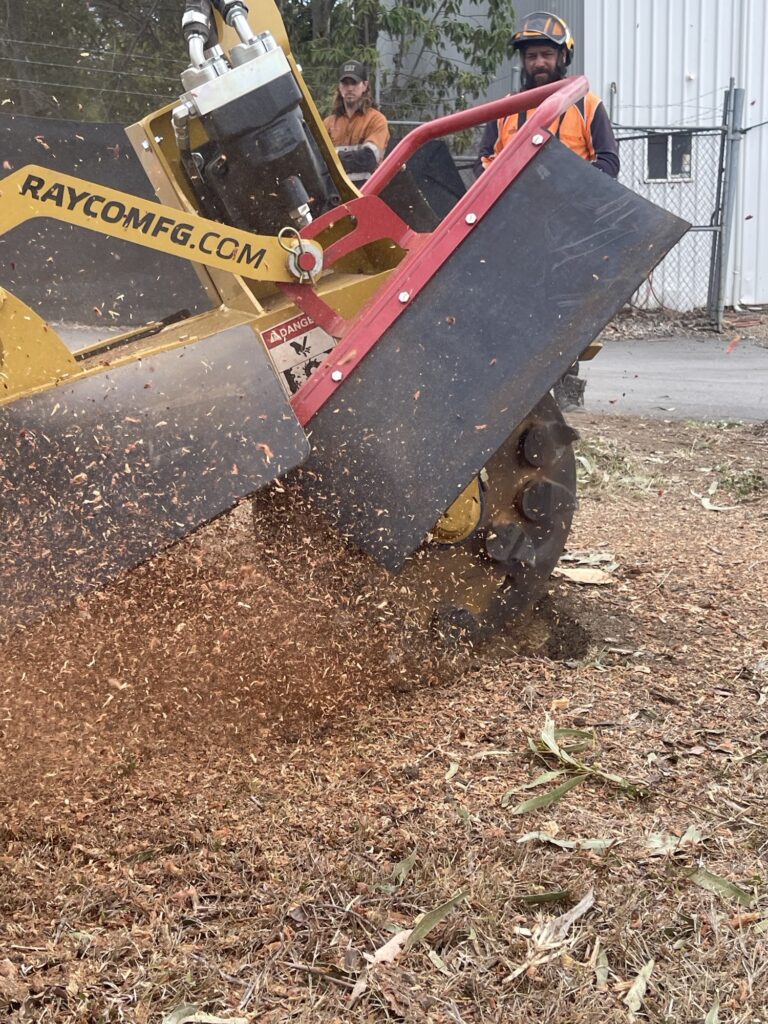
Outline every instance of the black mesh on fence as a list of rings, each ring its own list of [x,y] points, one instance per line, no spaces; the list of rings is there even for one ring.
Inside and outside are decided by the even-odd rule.
[[[713,250],[719,218],[719,196],[723,129],[649,128],[620,127],[615,130],[619,146],[621,165],[619,180],[634,191],[691,223],[693,228],[667,256],[632,298],[632,304],[640,308],[665,307],[679,312],[707,306]]]

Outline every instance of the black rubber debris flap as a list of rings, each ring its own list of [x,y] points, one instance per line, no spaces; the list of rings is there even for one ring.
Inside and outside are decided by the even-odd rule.
[[[310,447],[261,346],[250,327],[240,325],[189,345],[153,355],[0,407],[0,630],[41,617],[48,610],[144,561],[155,552],[227,510],[239,500],[303,462]]]
[[[306,483],[317,502],[354,543],[394,571],[416,549],[448,506],[607,323],[687,229],[689,225],[615,182],[552,138],[432,277],[310,424],[313,451]],[[408,290],[407,263],[387,283],[394,296]]]

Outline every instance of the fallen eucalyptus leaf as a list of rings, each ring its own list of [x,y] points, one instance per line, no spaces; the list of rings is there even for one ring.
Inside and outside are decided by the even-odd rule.
[[[199,1011],[195,1005],[189,1004],[181,1004],[162,1018],[162,1024],[249,1024],[248,1019],[243,1017],[223,1017],[212,1015],[203,1011]]]
[[[719,1024],[719,1001],[717,998],[707,1015],[703,1024]]]
[[[452,973],[446,964],[434,950],[430,950],[428,953],[428,957],[435,967],[443,974],[449,977],[452,977]]]
[[[526,801],[511,809],[510,813],[516,815],[547,808],[561,799],[576,786],[585,781],[588,775],[576,775],[552,790]]]
[[[527,783],[519,789],[523,791],[533,789],[553,781],[562,775],[566,774],[565,769],[558,769],[556,770],[548,771],[537,778]]]
[[[516,843],[521,843],[533,841],[538,841],[550,844],[566,850],[587,850],[600,852],[604,851],[620,842],[615,839],[597,839],[569,840],[559,839],[545,832],[538,831],[526,834],[518,839]]]
[[[751,894],[734,883],[703,868],[699,868],[687,876],[695,884],[725,899],[734,899],[744,906],[749,907],[753,904],[754,898]]]
[[[610,585],[615,582],[614,578],[608,573],[602,570],[582,567],[569,568],[563,567],[557,567],[552,572],[552,576],[564,578],[572,582],[584,585]]]
[[[647,990],[648,982],[655,966],[655,960],[650,959],[641,970],[623,1000],[629,1011],[630,1020],[634,1020],[637,1014],[642,1010],[644,998]]]
[[[429,933],[435,927],[462,902],[466,899],[467,892],[461,891],[444,903],[419,917],[407,938],[405,948],[407,950],[412,948],[421,942]]]
[[[585,566],[589,567],[602,566],[605,572],[614,572],[618,567],[618,563],[614,554],[609,552],[581,551],[576,551],[572,552],[566,552],[561,555],[558,563],[571,563],[578,566]]]
[[[597,986],[597,990],[601,992],[608,992],[609,972],[609,965],[607,955],[605,951],[602,947],[599,940],[597,940],[593,956],[593,966],[595,973]]]
[[[519,792],[533,789],[549,783],[566,774],[566,769],[556,769],[558,770],[549,771],[522,786],[509,790],[502,796],[501,803],[501,807],[507,807],[515,795]]]
[[[674,855],[688,847],[697,845],[702,842],[703,836],[695,826],[690,826],[682,836],[651,833],[647,838],[646,847],[652,856]]]
[[[389,940],[372,954],[364,954],[365,958],[372,964],[385,963],[393,963],[400,957],[407,947],[407,943],[412,933],[412,929],[399,931]]]
[[[403,883],[415,864],[417,859],[417,852],[414,850],[410,855],[396,864],[392,872],[392,877],[393,881],[399,884]]]
[[[571,898],[569,890],[554,890],[546,892],[527,894],[516,897],[519,900],[527,905],[537,905],[550,903],[563,902]]]
[[[576,906],[564,914],[547,922],[536,932],[535,941],[541,947],[562,943],[565,939],[572,925],[592,908],[595,902],[594,892],[590,891]]]

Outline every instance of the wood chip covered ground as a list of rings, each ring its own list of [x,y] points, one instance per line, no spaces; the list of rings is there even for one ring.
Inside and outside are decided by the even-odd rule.
[[[396,583],[319,526],[296,517],[278,529],[262,509],[258,537],[245,507],[196,534],[122,583],[4,641],[0,654],[0,1020],[10,1022],[170,1024],[217,1019],[261,1024],[408,1021],[432,1024],[650,1022],[764,1024],[768,1016],[768,438],[765,427],[642,421],[577,413],[581,498],[562,573],[531,619],[481,649],[447,649],[416,627]]]

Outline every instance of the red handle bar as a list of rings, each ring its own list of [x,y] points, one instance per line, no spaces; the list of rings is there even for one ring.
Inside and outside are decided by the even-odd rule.
[[[587,92],[589,88],[588,80],[583,76],[574,78],[518,93],[430,121],[416,128],[400,141],[361,188],[362,193],[368,195],[378,195],[395,176],[415,152],[426,142],[534,107],[539,108],[528,124],[533,129],[546,128]]]

